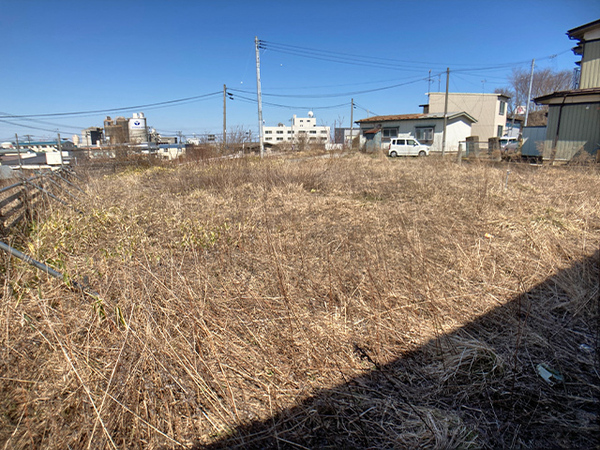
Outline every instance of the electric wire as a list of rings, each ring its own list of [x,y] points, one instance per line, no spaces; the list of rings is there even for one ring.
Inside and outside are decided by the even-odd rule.
[[[405,82],[387,86],[365,90],[330,94],[302,95],[280,94],[263,93],[262,95],[265,96],[285,98],[327,98],[346,97],[387,90],[412,84],[422,81],[427,80],[428,78],[419,77]],[[253,94],[255,92],[231,88],[231,91],[249,94]]]
[[[421,71],[425,69],[448,67],[466,67],[452,70],[464,72],[505,69],[530,63],[530,60],[501,63],[493,65],[479,66],[475,66],[465,63],[459,63],[445,64],[419,61],[405,60],[359,55],[311,48],[260,40],[259,47],[273,51],[298,56],[331,62],[356,65],[411,71]],[[570,48],[559,53],[551,55],[536,58],[537,61],[552,59],[570,51]],[[405,68],[407,64],[415,69],[411,69]]]
[[[189,97],[186,98],[146,104],[133,106],[94,110],[70,112],[35,114],[13,115],[0,115],[0,119],[13,118],[23,118],[46,117],[73,116],[78,116],[112,112],[124,111],[142,109],[150,109],[153,107],[167,105],[179,104],[185,102],[189,102],[193,100],[197,100],[204,99],[222,94],[222,91],[218,91],[212,93]]]

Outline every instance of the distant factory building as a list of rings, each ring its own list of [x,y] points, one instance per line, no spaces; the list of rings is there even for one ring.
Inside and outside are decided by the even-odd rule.
[[[129,142],[129,133],[128,120],[123,117],[118,117],[113,121],[109,115],[104,121],[104,132],[107,143],[112,144],[123,144]]]
[[[108,117],[104,120],[104,135],[108,144],[139,144],[145,142],[149,142],[148,135],[148,127],[146,123],[146,117],[144,117],[144,113],[133,113],[133,117],[127,118],[119,116],[114,120]]]
[[[89,147],[96,146],[100,145],[103,141],[104,135],[102,127],[88,127],[82,131],[82,137],[78,144],[76,141],[76,144],[80,147]]]

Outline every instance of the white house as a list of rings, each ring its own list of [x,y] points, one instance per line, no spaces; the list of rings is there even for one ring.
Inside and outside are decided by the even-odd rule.
[[[264,139],[264,143],[274,145],[286,142],[297,142],[301,139],[305,139],[309,143],[328,143],[330,139],[330,126],[317,126],[316,119],[310,111],[307,117],[299,118],[294,114],[291,120],[291,127],[280,123],[276,126],[267,126],[263,127]]]
[[[421,144],[429,146],[431,152],[442,152],[444,113],[414,114],[376,116],[356,121],[360,125],[361,137],[361,145],[364,145],[367,151],[376,151],[383,148],[387,148],[391,139],[400,135],[413,135]],[[447,120],[446,143],[445,152],[457,152],[459,148],[459,143],[472,134],[471,125],[477,121],[466,112],[449,112]]]

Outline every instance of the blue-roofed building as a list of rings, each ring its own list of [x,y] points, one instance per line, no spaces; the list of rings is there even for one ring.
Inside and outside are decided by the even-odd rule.
[[[20,142],[19,145],[23,152],[29,150],[37,153],[54,152],[58,151],[58,140],[54,140],[50,141],[44,141],[24,142]],[[61,149],[64,151],[71,151],[75,149],[73,142],[65,139],[61,139]]]

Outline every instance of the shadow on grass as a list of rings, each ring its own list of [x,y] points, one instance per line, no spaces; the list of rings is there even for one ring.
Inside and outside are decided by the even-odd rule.
[[[534,288],[452,333],[431,341],[417,350],[400,356],[393,363],[381,366],[371,359],[369,352],[355,344],[356,353],[373,364],[373,370],[332,389],[322,390],[293,407],[279,412],[268,420],[244,424],[210,445],[197,448],[466,448],[599,448],[598,400],[600,392],[598,356],[599,309],[598,276],[598,252],[593,257],[577,262]]]

